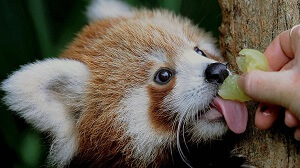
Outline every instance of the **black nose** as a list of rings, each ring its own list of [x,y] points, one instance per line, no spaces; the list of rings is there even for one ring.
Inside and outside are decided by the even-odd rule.
[[[227,65],[225,65],[221,63],[213,63],[208,65],[205,71],[205,76],[206,80],[210,83],[223,83],[225,79],[229,76],[229,72],[226,66]]]

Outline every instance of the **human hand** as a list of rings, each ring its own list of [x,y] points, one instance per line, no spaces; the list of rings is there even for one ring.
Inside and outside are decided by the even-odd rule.
[[[300,25],[294,27],[292,31],[290,30],[284,31],[273,40],[264,53],[268,60],[270,72],[257,71],[253,71],[243,75],[239,79],[239,84],[248,96],[255,100],[261,101],[261,102],[256,112],[255,119],[255,123],[258,128],[262,130],[270,128],[278,118],[281,107],[284,107],[285,111],[285,123],[287,126],[296,128],[294,135],[295,139],[300,141]]]

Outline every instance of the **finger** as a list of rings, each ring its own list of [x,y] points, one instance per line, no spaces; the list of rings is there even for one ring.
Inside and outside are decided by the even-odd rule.
[[[280,70],[280,71],[284,70],[288,70],[294,67],[296,63],[295,59],[290,60],[286,65],[284,65]]]
[[[293,128],[291,127],[295,127],[299,125],[299,121],[295,115],[290,112],[291,111],[286,110],[285,115],[285,123],[287,126]]]
[[[260,105],[259,105],[255,115],[255,124],[257,128],[261,130],[265,130],[271,127],[277,119],[279,115],[279,111],[280,107],[277,106],[264,103],[260,103]]]
[[[294,58],[294,53],[292,50],[291,45],[291,41],[289,37],[289,30],[287,30],[278,35],[271,43],[265,51],[264,54],[267,57],[269,64],[270,71],[276,71],[280,70],[283,66],[293,58]]]
[[[300,48],[300,25],[297,25],[296,27],[295,25],[289,33],[290,33],[290,41],[291,45],[290,43],[294,56],[297,53]]]
[[[294,136],[297,141],[300,141],[300,127],[298,127],[295,131]]]
[[[299,59],[300,53],[300,25],[297,25],[297,26],[293,28],[293,30],[290,35],[291,35],[290,39],[291,43],[291,47],[295,56],[296,62],[297,65],[300,65],[300,57]],[[299,66],[296,66],[298,68],[299,70]]]
[[[238,80],[238,83],[242,90],[244,90],[246,94],[247,95],[253,99],[272,104],[275,104],[280,105],[285,107],[289,107],[290,104],[293,99],[294,98],[290,96],[294,94],[294,88],[291,88],[291,79],[293,78],[291,70],[286,70],[288,71],[272,72],[254,71],[250,72],[247,74],[241,75]]]

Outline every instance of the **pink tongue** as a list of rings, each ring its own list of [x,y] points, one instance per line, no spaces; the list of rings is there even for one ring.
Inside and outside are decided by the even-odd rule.
[[[246,129],[248,117],[248,112],[246,107],[245,104],[237,101],[225,100],[219,97],[216,97],[213,101],[213,103],[222,114],[223,114],[228,126],[230,130],[237,134],[243,133]]]

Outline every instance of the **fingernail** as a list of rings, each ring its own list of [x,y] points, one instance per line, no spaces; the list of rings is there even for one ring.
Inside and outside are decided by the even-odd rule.
[[[262,106],[260,109],[260,110],[264,116],[270,116],[271,114],[271,112],[267,110],[270,108],[267,106]]]
[[[294,136],[296,137],[294,137],[296,141],[300,141],[300,137]]]

